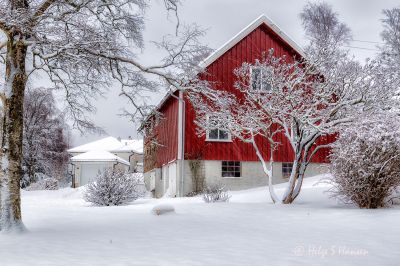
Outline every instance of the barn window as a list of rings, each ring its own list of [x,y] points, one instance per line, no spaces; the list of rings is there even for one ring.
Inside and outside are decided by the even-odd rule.
[[[293,163],[282,163],[282,174],[283,178],[289,178],[292,171],[293,165]]]
[[[239,161],[222,161],[222,177],[241,177],[241,162]]]
[[[206,140],[211,141],[229,141],[231,140],[231,136],[229,132],[229,131],[221,129],[220,130],[220,125],[219,120],[217,116],[210,115],[207,117],[207,121],[209,129],[208,128],[207,133]]]
[[[266,72],[267,71],[266,69],[261,67],[254,66],[250,68],[251,76],[251,89],[254,91],[270,91],[271,89],[271,83]]]

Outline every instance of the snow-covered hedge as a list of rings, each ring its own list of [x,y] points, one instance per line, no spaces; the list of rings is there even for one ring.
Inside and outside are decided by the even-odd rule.
[[[229,201],[230,196],[228,192],[226,190],[224,185],[220,184],[211,184],[213,185],[208,185],[204,190],[203,195],[203,199],[206,203],[223,202]]]
[[[333,176],[332,182],[334,186],[332,190],[335,196],[345,201],[354,203],[361,208],[377,208],[385,206],[389,201],[395,190],[400,184],[400,128],[398,118],[393,118],[382,116],[375,119],[365,118],[351,126],[344,129],[340,132],[340,137],[334,145],[331,157],[331,169]]]
[[[49,178],[45,178],[37,182],[33,183],[28,187],[27,186],[26,190],[34,191],[32,190],[58,190],[59,188],[59,184],[58,180],[54,178],[48,177]]]
[[[101,206],[120,205],[133,201],[144,195],[145,192],[143,180],[143,175],[138,173],[128,173],[123,171],[110,169],[107,169],[97,175],[96,179],[87,185],[84,195],[85,201],[93,203],[95,205]]]

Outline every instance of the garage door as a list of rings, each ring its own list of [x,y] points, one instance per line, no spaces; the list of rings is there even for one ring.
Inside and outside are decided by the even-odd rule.
[[[95,179],[99,171],[103,171],[106,167],[107,169],[107,165],[103,164],[82,164],[81,167],[81,181],[80,185],[85,185],[91,181]]]

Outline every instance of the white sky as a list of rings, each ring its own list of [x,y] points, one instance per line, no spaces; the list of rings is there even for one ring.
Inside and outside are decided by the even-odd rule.
[[[300,20],[298,15],[307,1],[297,0],[183,0],[183,4],[180,8],[179,13],[181,23],[196,23],[204,28],[208,29],[204,43],[215,49],[219,47],[260,15],[265,14],[269,17],[285,32],[300,45],[304,46],[306,42]],[[382,9],[387,9],[400,6],[400,2],[393,0],[332,0],[328,1],[339,15],[340,20],[346,23],[352,30],[354,41],[350,45],[356,47],[371,49],[375,49],[378,44],[368,42],[381,42],[380,34],[381,30]],[[118,96],[119,88],[111,88],[104,99],[100,99],[95,102],[98,112],[92,116],[97,125],[103,127],[108,134],[116,137],[127,138],[128,136],[139,137],[136,132],[137,127],[125,118],[117,116],[127,104],[126,100]],[[168,17],[163,5],[163,0],[152,0],[146,16],[146,28],[144,33],[146,42],[160,40],[163,35],[174,32],[176,20],[172,14]],[[144,52],[139,56],[140,60],[149,64],[156,63],[162,55],[147,42]],[[97,135],[82,135],[73,131],[72,146],[101,138]],[[374,56],[375,51],[361,49],[349,48],[356,58],[360,60]],[[160,92],[153,100],[155,104],[160,100],[164,93]]]

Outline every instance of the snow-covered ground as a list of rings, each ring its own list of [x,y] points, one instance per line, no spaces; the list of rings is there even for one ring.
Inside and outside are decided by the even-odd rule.
[[[93,207],[82,200],[82,189],[64,189],[57,191],[24,191],[22,195],[23,205],[23,216],[28,232],[18,235],[0,235],[0,265],[215,265],[400,265],[400,209],[361,210],[354,207],[337,203],[324,192],[328,188],[326,184],[314,185],[320,177],[314,177],[306,180],[300,198],[292,205],[275,205],[270,202],[266,187],[230,193],[232,197],[229,203],[205,204],[200,198],[152,199],[140,199],[128,206],[112,207]],[[151,212],[156,204],[168,204],[174,206],[176,212],[158,216]],[[278,191],[282,192],[283,185],[278,185]]]

